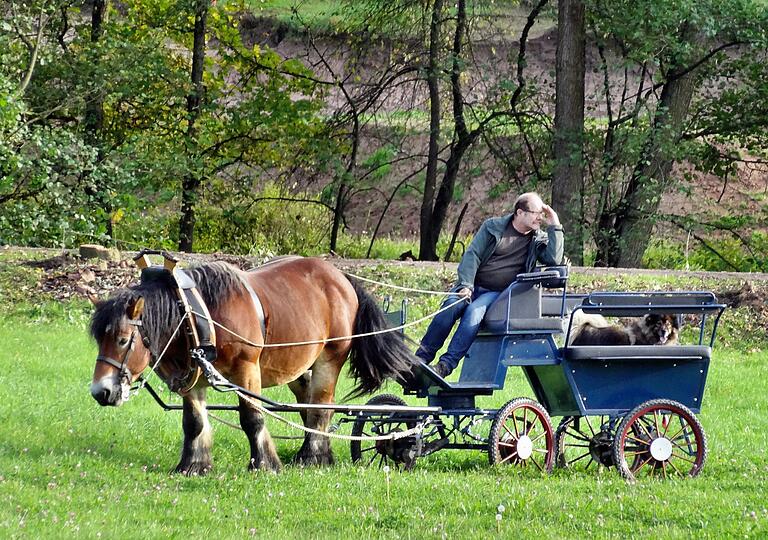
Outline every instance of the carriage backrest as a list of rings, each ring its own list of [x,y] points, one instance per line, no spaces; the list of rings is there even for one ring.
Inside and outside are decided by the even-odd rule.
[[[504,333],[522,330],[545,331],[562,331],[559,317],[564,310],[565,290],[568,274],[568,267],[563,266],[542,268],[537,271],[518,275],[516,280],[504,290],[486,312],[482,327],[483,331],[494,333]],[[558,296],[559,300],[541,295],[543,287],[552,288],[562,288],[564,293]],[[557,318],[549,317],[554,314]]]

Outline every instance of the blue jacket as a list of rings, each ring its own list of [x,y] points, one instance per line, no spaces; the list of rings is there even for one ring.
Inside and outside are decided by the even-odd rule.
[[[458,280],[454,289],[465,287],[474,290],[474,281],[478,268],[488,260],[495,250],[504,232],[512,219],[512,213],[504,216],[488,219],[484,221],[462,258],[458,268]],[[524,272],[531,272],[538,262],[551,266],[562,264],[563,256],[564,236],[562,227],[549,225],[546,231],[538,230],[534,232],[535,236],[530,246]]]

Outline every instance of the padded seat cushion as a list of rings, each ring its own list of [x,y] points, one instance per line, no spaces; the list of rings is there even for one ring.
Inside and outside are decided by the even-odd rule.
[[[661,358],[668,359],[678,358],[682,360],[703,358],[709,360],[711,356],[711,348],[707,346],[678,346],[674,345],[666,346],[636,346],[574,346],[560,349],[567,360],[600,360],[643,359]]]

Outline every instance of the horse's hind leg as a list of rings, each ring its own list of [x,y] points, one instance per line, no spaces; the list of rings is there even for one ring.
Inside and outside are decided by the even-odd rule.
[[[174,471],[188,476],[208,474],[212,467],[211,449],[212,443],[212,430],[207,415],[205,396],[205,389],[193,389],[183,397],[183,417],[182,422],[184,437],[181,458]]]
[[[295,396],[297,403],[304,404],[309,402],[309,387],[311,380],[311,370],[308,370],[296,379],[288,384],[289,388]],[[300,413],[304,425],[307,425],[307,411],[303,408]]]
[[[307,394],[308,403],[333,403],[335,388],[340,369],[340,364],[318,360],[313,367],[312,374]],[[294,458],[295,463],[305,465],[330,465],[334,463],[329,437],[315,433],[307,432],[302,446]],[[325,432],[328,428],[333,411],[329,410],[308,410],[304,418],[306,427]]]
[[[281,463],[276,451],[273,441],[265,425],[263,413],[257,410],[251,402],[251,397],[247,400],[240,396],[239,416],[240,424],[248,439],[250,447],[250,453],[249,470],[265,470],[277,472],[281,469]]]

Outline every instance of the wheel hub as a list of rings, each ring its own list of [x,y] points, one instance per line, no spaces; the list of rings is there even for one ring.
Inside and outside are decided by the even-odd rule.
[[[525,460],[530,458],[533,452],[533,443],[528,435],[521,435],[517,441],[516,447],[516,451],[518,456],[521,460]]]
[[[667,461],[672,455],[673,449],[671,441],[664,437],[659,437],[651,442],[650,449],[651,456],[657,461]]]

